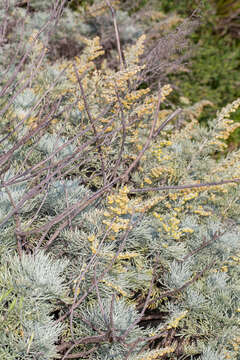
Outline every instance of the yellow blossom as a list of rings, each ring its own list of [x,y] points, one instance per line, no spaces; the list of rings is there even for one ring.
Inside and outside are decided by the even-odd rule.
[[[88,240],[89,242],[93,242],[95,238],[95,235],[93,234],[89,236],[88,235]]]

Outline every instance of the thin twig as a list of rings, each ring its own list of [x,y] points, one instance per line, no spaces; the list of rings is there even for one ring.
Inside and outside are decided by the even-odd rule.
[[[68,359],[77,359],[85,357],[89,355],[94,352],[97,348],[97,346],[94,346],[93,348],[87,351],[79,352],[80,353],[68,354],[66,353],[62,359],[61,357],[61,360]],[[73,348],[71,350],[75,347],[73,345]]]
[[[154,191],[174,190],[188,189],[195,188],[208,187],[221,185],[226,184],[234,183],[238,183],[240,182],[240,178],[236,178],[236,179],[227,180],[223,180],[218,182],[200,183],[185,185],[174,185],[158,187],[148,187],[140,189],[131,189],[130,188],[129,193],[136,193]]]
[[[109,316],[110,320],[109,327],[109,332],[113,342],[117,341],[116,340],[114,324],[113,315],[114,310],[114,306],[115,294],[112,294],[112,298],[111,300]]]
[[[116,18],[115,11],[115,10],[111,4],[110,0],[105,0],[105,1],[111,12],[113,20],[115,33],[117,45],[118,52],[120,65],[121,69],[122,70],[126,68],[126,64],[123,53],[121,47],[119,32],[119,31]]]
[[[173,113],[168,116],[166,120],[162,123],[156,131],[153,137],[156,138],[159,134],[163,128],[165,128],[166,125],[176,116],[182,112],[182,110],[183,109],[179,108],[177,109],[176,109]]]
[[[167,291],[163,293],[158,297],[150,301],[149,302],[149,306],[157,301],[159,301],[164,298],[168,297],[172,297],[180,293],[186,288],[203,276],[204,273],[208,270],[212,268],[212,267],[216,262],[216,260],[214,260],[209,264],[200,272],[195,275],[192,279],[188,281],[183,285],[179,288],[172,290]],[[140,304],[137,306],[137,310],[138,309],[142,308],[144,304]]]

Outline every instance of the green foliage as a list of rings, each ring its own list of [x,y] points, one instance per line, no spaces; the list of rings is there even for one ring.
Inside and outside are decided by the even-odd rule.
[[[238,0],[233,1],[227,0],[214,0],[214,3],[216,7],[216,13],[218,17],[219,21],[218,28],[224,33],[229,33],[234,37],[240,39],[239,32],[239,25],[240,1]]]
[[[228,40],[224,38],[217,38],[216,36],[212,36],[210,31],[206,31],[206,27],[203,27],[199,35],[195,35],[194,41],[197,41],[195,54],[191,61],[189,73],[180,75],[177,77],[172,77],[172,81],[178,85],[180,95],[189,98],[191,102],[195,102],[200,99],[207,99],[214,103],[215,107],[212,111],[208,110],[203,119],[206,119],[210,112],[211,116],[218,106],[224,106],[229,102],[239,96],[237,75],[240,56],[239,47],[237,43],[233,42],[230,44]],[[239,120],[239,116],[235,118]]]
[[[221,11],[225,12],[226,17],[226,9],[231,12],[234,6],[239,9],[239,1],[231,2],[231,6],[227,6],[227,2],[208,1],[199,3],[186,1],[176,2],[178,1],[166,2],[162,1],[160,7],[165,11],[176,11],[183,16],[190,15],[193,10],[197,9],[200,16],[201,25],[193,34],[191,37],[193,52],[193,56],[188,66],[189,72],[170,77],[172,83],[177,86],[177,93],[173,99],[178,104],[181,106],[181,100],[178,98],[182,96],[190,100],[191,104],[203,99],[208,99],[214,104],[214,108],[206,108],[199,120],[206,122],[209,116],[213,116],[217,108],[224,106],[239,96],[239,89],[238,78],[240,53],[239,39],[232,39],[230,35],[221,33],[219,29],[219,25],[221,20]],[[239,135],[238,131],[231,139],[231,142],[239,143]],[[236,112],[234,119],[240,122],[240,113]]]

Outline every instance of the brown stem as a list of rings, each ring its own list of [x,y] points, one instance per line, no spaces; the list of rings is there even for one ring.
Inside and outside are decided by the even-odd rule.
[[[130,188],[129,193],[136,193],[154,191],[174,190],[188,189],[195,188],[208,187],[215,186],[232,183],[238,183],[240,182],[240,178],[234,178],[236,179],[227,180],[223,180],[218,182],[200,183],[185,185],[174,185],[158,187],[148,187],[140,189],[131,189]]]
[[[105,0],[105,1],[111,12],[113,20],[115,33],[117,45],[118,52],[120,65],[121,69],[122,70],[126,68],[126,65],[123,53],[121,49],[120,39],[118,26],[117,23],[115,12],[115,10],[111,4],[110,0]]]

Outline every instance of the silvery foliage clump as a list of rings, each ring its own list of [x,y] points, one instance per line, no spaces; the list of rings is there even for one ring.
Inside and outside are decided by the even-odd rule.
[[[221,354],[217,351],[212,350],[214,349],[208,348],[205,350],[204,350],[203,354],[200,359],[203,360],[223,360],[225,359],[225,355],[223,354]]]
[[[77,325],[76,333],[83,336],[96,336],[99,334],[99,330],[108,332],[113,324],[114,330],[113,336],[118,337],[124,337],[125,333],[134,322],[138,320],[139,315],[134,306],[128,304],[123,300],[115,300],[113,303],[111,297],[106,297],[101,301],[103,312],[101,312],[97,304],[82,308],[77,311],[85,320],[92,324],[92,328],[80,321],[76,321],[76,327]],[[111,345],[103,342],[96,353],[96,359],[103,359],[107,358],[111,359],[118,358],[123,358],[129,351],[128,345],[134,342],[139,338],[148,333],[136,324],[131,330],[126,338],[126,343],[122,342],[113,341]],[[141,348],[143,344],[141,342],[137,345],[137,349]],[[111,305],[112,303],[112,314],[110,313]]]
[[[75,150],[76,152],[76,146],[73,144],[67,144],[68,140],[63,137],[53,134],[45,133],[40,139],[40,140],[37,145],[37,149],[42,152],[48,156],[52,155],[53,152],[57,152],[54,158],[55,162],[56,160],[60,160],[69,155],[72,155]]]
[[[1,254],[1,273],[0,277],[1,289],[1,299],[0,304],[2,320],[0,325],[1,331],[1,338],[0,336],[2,358],[11,359],[13,355],[16,358],[22,359],[38,357],[40,359],[49,359],[56,356],[56,349],[54,344],[57,340],[63,329],[63,325],[54,323],[51,313],[55,307],[54,303],[67,297],[67,289],[62,276],[63,270],[67,267],[67,262],[62,260],[55,260],[49,255],[41,251],[34,256],[23,254],[21,259],[15,255],[10,255]],[[8,326],[6,329],[6,321],[2,319],[7,315],[8,317],[7,322]],[[15,335],[13,336],[12,329],[15,329]],[[4,245],[0,245],[2,250]]]

